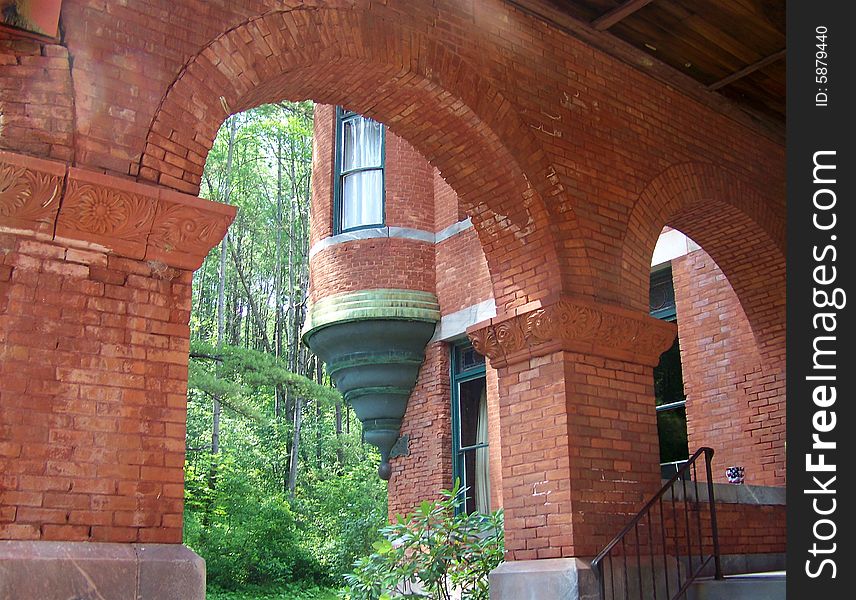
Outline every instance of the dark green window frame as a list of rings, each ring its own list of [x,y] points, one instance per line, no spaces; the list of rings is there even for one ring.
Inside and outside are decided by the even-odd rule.
[[[651,316],[665,321],[676,322],[676,307],[671,265],[670,264],[665,267],[652,272],[650,276],[649,310]]]
[[[336,126],[334,164],[333,231],[334,235],[347,232],[376,227],[385,226],[385,161],[386,157],[385,148],[386,127],[381,124],[381,162],[379,167],[369,167],[353,169],[343,172],[342,168],[344,147],[344,125],[350,120],[361,118],[368,118],[340,106],[336,107]],[[343,197],[344,190],[343,181],[345,176],[354,173],[379,170],[381,174],[381,221],[378,223],[362,224],[358,226],[343,229],[343,212],[344,208]]]
[[[664,440],[671,437],[667,435],[668,429],[661,429],[668,426],[668,419],[675,419],[674,415],[682,413],[684,424],[684,436],[686,436],[685,424],[686,420],[686,399],[682,393],[680,399],[662,397],[673,385],[664,377],[677,375],[682,380],[680,369],[680,353],[679,340],[676,338],[672,346],[661,357],[660,362],[655,369],[655,395],[657,404],[656,409],[658,421],[658,434],[660,438],[661,461],[664,453],[668,454],[668,447],[664,450]],[[671,264],[650,274],[650,315],[664,321],[677,323],[676,306]],[[687,460],[676,455],[661,463],[661,471],[664,478],[670,477]],[[675,363],[679,366],[670,370],[666,365]],[[673,432],[676,424],[673,420],[671,426]],[[690,450],[687,448],[687,458]]]
[[[479,443],[462,448],[460,435],[461,431],[460,397],[459,390],[460,384],[486,377],[485,358],[474,351],[470,342],[461,342],[452,346],[451,351],[452,356],[450,373],[451,385],[451,395],[452,447],[453,462],[452,485],[463,478],[465,474],[465,454],[483,448],[488,448],[490,443]],[[461,496],[456,508],[457,515],[466,510],[466,498]],[[472,494],[472,490],[468,490],[467,497]]]

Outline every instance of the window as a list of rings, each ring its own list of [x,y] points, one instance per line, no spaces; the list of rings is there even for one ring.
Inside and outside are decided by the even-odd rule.
[[[490,501],[488,427],[485,369],[485,359],[473,349],[470,344],[456,346],[452,348],[452,428],[453,450],[453,480],[458,480],[462,489],[466,487],[466,493],[459,506],[459,511],[469,514],[475,512],[490,513]]]
[[[334,196],[334,234],[367,227],[384,225],[384,128],[380,123],[338,107],[337,114],[336,182]]]
[[[664,478],[670,478],[683,464],[689,456],[686,411],[686,397],[684,393],[679,342],[677,337],[672,346],[661,356],[659,364],[654,370],[654,382],[660,451],[661,473]],[[650,288],[650,312],[652,316],[671,322],[676,322],[676,314],[675,299],[671,268],[669,267],[652,273]]]

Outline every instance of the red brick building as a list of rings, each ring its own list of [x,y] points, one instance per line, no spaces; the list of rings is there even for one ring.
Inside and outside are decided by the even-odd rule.
[[[532,458],[552,456],[545,448],[559,429],[554,425],[525,433],[502,429],[502,420],[518,412],[555,410],[553,402],[536,397],[521,405],[519,397],[531,388],[534,368],[519,373],[506,392],[514,399],[504,407],[493,362],[504,357],[495,354],[487,360],[474,351],[466,332],[478,343],[478,331],[497,315],[489,268],[477,234],[453,189],[419,152],[397,135],[342,108],[316,105],[310,274],[312,300],[307,337],[315,330],[357,320],[380,320],[387,331],[393,328],[395,316],[357,313],[348,310],[348,298],[357,298],[357,311],[383,310],[390,289],[431,295],[437,304],[436,328],[426,344],[425,354],[399,430],[402,437],[391,461],[389,517],[411,511],[421,500],[437,497],[457,479],[469,490],[461,510],[484,512],[504,507],[505,479],[528,471]],[[784,547],[784,398],[779,380],[764,373],[750,322],[726,275],[706,252],[680,231],[665,227],[651,253],[650,314],[677,325],[678,336],[653,373],[617,375],[615,362],[595,360],[583,369],[586,385],[606,384],[619,403],[623,393],[655,390],[656,401],[647,406],[648,417],[658,414],[659,461],[666,480],[699,446],[715,448],[714,481],[727,485],[726,466],[743,466],[745,488],[767,495],[761,503],[725,501],[720,508],[723,527],[720,540],[729,555],[752,556],[760,564],[780,564]],[[360,143],[374,147],[376,182],[349,190],[345,180],[353,175],[344,165]],[[539,558],[560,558],[561,550],[538,538],[539,526],[547,530],[549,515],[525,517],[537,536],[525,544]],[[594,473],[601,470],[613,444],[594,443],[578,450],[581,461]],[[555,467],[538,478],[525,479],[532,496],[551,495],[550,478],[566,476]],[[619,405],[577,412],[604,426],[621,415]],[[630,457],[639,446],[634,435],[620,468],[632,470]],[[359,119],[373,128],[362,138],[351,131]],[[349,342],[343,337],[337,343],[349,353]],[[539,371],[545,361],[536,359],[530,364]],[[329,316],[330,301],[335,300],[336,312]],[[616,380],[611,385],[604,376],[609,372]],[[393,341],[382,335],[387,351]]]
[[[450,486],[455,432],[449,417],[453,385],[467,390],[469,423],[477,424],[457,468],[489,473],[491,506],[505,507],[508,574],[578,572],[662,484],[653,370],[675,339],[676,326],[650,316],[652,257],[664,226],[680,230],[705,250],[671,260],[691,446],[711,444],[719,466],[744,465],[748,485],[784,485],[785,225],[783,106],[783,2],[680,3],[503,1],[427,2],[335,0],[217,2],[144,0],[120,3],[62,0],[58,37],[3,25],[0,38],[0,537],[0,588],[7,596],[48,598],[75,590],[120,589],[113,597],[200,598],[199,562],[180,546],[190,276],[233,218],[232,209],[196,199],[206,155],[223,120],[233,113],[282,98],[320,102],[316,172],[313,213],[313,328],[350,314],[356,331],[371,317],[411,323],[395,355],[381,363],[376,342],[364,338],[375,378],[410,372],[417,381],[412,397],[403,380],[382,387],[383,412],[364,415],[378,444],[409,435],[408,455],[390,460],[392,511],[405,509],[420,491]],[[742,557],[783,552],[783,505],[725,503],[719,511],[723,553]],[[333,108],[337,104],[386,124],[388,164],[378,164],[377,148],[335,166]],[[344,196],[334,221],[336,186],[372,189],[382,168],[387,184],[383,210],[359,211]],[[449,346],[464,331],[487,360],[483,385],[474,355],[454,357]],[[388,233],[332,243],[356,222]],[[357,390],[369,371],[336,357]],[[496,594],[515,594],[507,576],[495,585]]]

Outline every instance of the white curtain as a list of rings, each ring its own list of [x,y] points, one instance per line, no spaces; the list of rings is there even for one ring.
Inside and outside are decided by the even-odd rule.
[[[363,117],[356,117],[343,122],[343,142],[342,165],[343,179],[342,202],[342,221],[341,226],[343,230],[364,225],[383,224],[382,197],[383,192],[382,149],[382,124]],[[375,169],[349,173],[350,170],[374,168]]]
[[[475,468],[474,497],[476,510],[481,513],[490,513],[489,451],[486,447],[476,449]],[[488,444],[488,418],[486,388],[483,388],[479,403],[479,407],[476,436],[476,444]]]

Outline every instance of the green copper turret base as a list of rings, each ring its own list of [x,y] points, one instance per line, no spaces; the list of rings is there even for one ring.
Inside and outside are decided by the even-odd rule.
[[[309,311],[303,340],[325,363],[333,381],[362,423],[365,440],[379,448],[382,458],[378,473],[384,480],[390,477],[389,453],[397,440],[409,397],[418,376],[427,343],[432,336],[440,316],[436,296],[425,292],[386,289],[382,290],[365,290],[328,297],[312,305]]]

